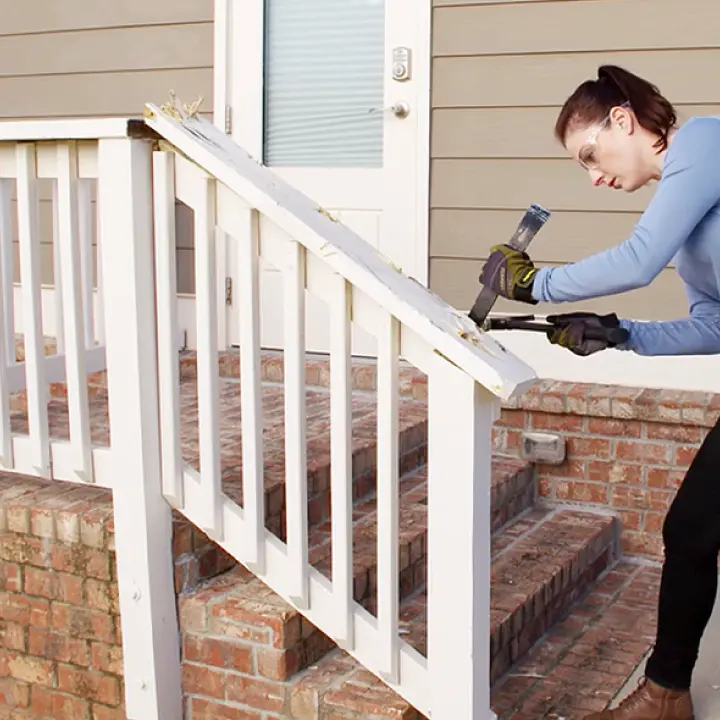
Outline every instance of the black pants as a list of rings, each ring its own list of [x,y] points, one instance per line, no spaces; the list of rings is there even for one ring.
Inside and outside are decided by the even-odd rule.
[[[690,466],[665,519],[663,530],[665,556],[660,589],[656,644],[647,664],[646,675],[649,679],[669,689],[689,689],[693,670],[697,660],[701,639],[713,610],[718,584],[718,554],[720,550],[720,419],[713,429],[709,432]]]

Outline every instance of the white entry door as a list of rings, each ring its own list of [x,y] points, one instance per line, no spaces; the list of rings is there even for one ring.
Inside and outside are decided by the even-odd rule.
[[[218,13],[227,19],[226,47],[216,40],[216,52],[229,59],[227,68],[216,74],[216,92],[228,109],[216,103],[216,121],[222,113],[235,140],[263,163],[360,235],[407,274],[427,284],[428,233],[430,0],[218,0]],[[260,282],[262,299],[261,340],[264,347],[283,347],[283,299],[281,275],[264,264]],[[312,352],[327,352],[329,339],[329,313],[323,303],[308,296],[306,304],[306,348]],[[375,352],[368,336],[356,330],[352,340],[354,353],[371,355]],[[237,303],[233,301],[228,314],[228,342],[237,343]],[[228,275],[236,281],[235,242],[227,245]]]

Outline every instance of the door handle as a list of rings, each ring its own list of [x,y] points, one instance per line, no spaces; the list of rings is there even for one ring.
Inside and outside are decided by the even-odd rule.
[[[399,118],[406,118],[410,112],[410,108],[409,104],[405,101],[398,101],[393,105],[391,109],[394,115]]]

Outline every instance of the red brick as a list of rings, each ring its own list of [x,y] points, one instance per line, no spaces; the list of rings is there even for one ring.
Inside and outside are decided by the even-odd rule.
[[[77,605],[83,605],[83,594],[82,589],[83,579],[75,575],[69,575],[28,567],[25,572],[25,593]]]
[[[87,670],[80,670],[70,666],[60,664],[57,669],[58,681],[58,689],[105,705],[116,706],[120,701],[120,686],[117,678],[99,672]]]
[[[578,415],[554,414],[535,412],[530,412],[529,424],[530,428],[537,430],[568,432],[580,432],[584,429],[585,417]]]
[[[611,504],[613,507],[644,510],[651,508],[651,491],[643,488],[628,487],[622,486],[613,486],[610,491],[611,497]]]
[[[12,651],[7,651],[0,649],[0,676],[5,675],[20,681],[41,686],[52,687],[54,678],[53,671],[53,663],[44,659],[31,657]]]
[[[113,618],[105,613],[99,613],[83,608],[53,603],[51,611],[51,625],[53,629],[67,633],[72,637],[96,640],[112,643],[114,639],[114,633]]]
[[[252,659],[252,651],[250,646],[233,639],[218,639],[186,634],[183,639],[183,646],[184,656],[187,661],[229,669],[245,673],[252,674],[253,670]]]
[[[606,459],[611,456],[611,441],[604,438],[594,438],[573,436],[567,438],[567,455],[570,457],[580,457]]]
[[[113,584],[93,579],[88,579],[85,584],[86,606],[90,609],[106,613],[118,614],[119,609],[113,601],[113,595],[112,590]]]
[[[55,571],[75,574],[107,581],[111,579],[110,562],[109,554],[104,551],[100,551],[80,545],[67,546],[54,543],[51,549],[51,561],[52,567]]]
[[[243,704],[255,709],[279,712],[283,710],[286,700],[286,686],[284,685],[241,675],[227,674],[225,681],[226,700]]]
[[[662,537],[642,532],[625,531],[621,536],[621,544],[623,552],[632,555],[636,555],[655,558],[659,559],[663,557],[663,546]]]
[[[22,566],[14,563],[0,563],[0,591],[14,592],[18,593],[22,592],[23,579]]]
[[[651,487],[671,489],[675,489],[679,488],[685,476],[685,472],[683,471],[658,468],[648,468],[647,475],[647,485]]]
[[[642,513],[635,511],[620,510],[618,514],[620,518],[623,529],[634,530],[640,530],[642,521]]]
[[[190,699],[191,716],[193,720],[261,720],[261,714],[252,711],[223,704],[208,701],[194,697]]]
[[[25,708],[29,707],[30,691],[30,685],[7,677],[5,678],[0,678],[0,708]],[[2,712],[0,709],[0,717],[2,717]]]
[[[679,468],[688,468],[692,462],[698,450],[698,448],[694,446],[678,446],[675,450],[673,465]]]
[[[564,480],[558,480],[556,483],[556,500],[570,500],[590,503],[607,504],[608,496],[608,485]]]
[[[521,410],[513,410],[502,408],[501,411],[500,416],[494,425],[505,427],[524,428],[526,423],[526,413]]]
[[[612,436],[614,437],[619,436],[630,438],[639,438],[641,434],[642,425],[639,421],[599,418],[591,417],[588,420],[588,432],[592,434]]]
[[[51,717],[55,720],[80,720],[88,717],[89,705],[87,701],[74,696],[42,688],[37,686],[32,686],[30,697],[30,709],[39,715]]]
[[[26,652],[25,631],[25,626],[9,621],[0,620],[0,646],[10,650],[16,650],[22,652]]]
[[[260,676],[279,681],[288,680],[299,670],[300,664],[300,657],[295,649],[282,650],[268,649],[262,649],[258,648],[256,653],[257,661],[257,671]]]
[[[616,448],[616,457],[620,459],[634,462],[655,464],[656,463],[667,463],[670,458],[670,450],[668,445],[647,442],[631,441],[618,441]]]
[[[0,619],[13,621],[25,626],[47,627],[50,604],[47,600],[35,598],[30,598],[20,594],[0,593]]]
[[[72,638],[63,633],[50,631],[40,628],[30,627],[28,631],[28,649],[30,654],[76,665],[86,667],[89,663],[89,656],[87,644],[85,640]]]
[[[118,645],[112,645],[104,643],[91,642],[91,665],[93,669],[105,673],[123,676],[123,660],[122,647]]]
[[[121,707],[114,708],[96,703],[92,703],[91,716],[92,720],[127,720],[124,709]]]
[[[574,478],[583,480],[585,477],[585,460],[568,458],[560,465],[552,465],[540,463],[536,465],[538,474],[543,475],[560,478]]]
[[[647,533],[653,533],[658,534],[662,533],[662,530],[665,517],[665,513],[651,512],[649,511],[645,513],[645,521],[643,530]]]
[[[700,443],[706,434],[706,429],[695,427],[689,427],[685,425],[672,424],[646,423],[646,438],[651,439],[664,440],[672,442],[691,443]]]
[[[640,485],[642,481],[642,473],[643,467],[640,465],[631,465],[612,461],[592,460],[588,464],[588,480],[595,482],[604,482],[612,484],[627,484]]]
[[[185,694],[199,694],[209,697],[221,699],[225,697],[225,679],[228,674],[222,671],[201,665],[184,662],[182,666],[182,678],[183,690]]]

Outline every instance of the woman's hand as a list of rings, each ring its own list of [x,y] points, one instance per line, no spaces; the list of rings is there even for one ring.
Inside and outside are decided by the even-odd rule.
[[[480,274],[480,282],[487,287],[491,288],[496,294],[509,299],[532,304],[538,304],[532,295],[532,288],[534,277],[538,270],[534,265],[527,253],[516,250],[507,245],[496,245],[491,248],[491,252]]]
[[[580,356],[587,356],[617,345],[608,339],[587,338],[588,329],[616,329],[621,326],[615,313],[601,316],[593,313],[578,312],[565,314],[549,316],[545,319],[555,327],[547,332],[549,342],[563,347]]]

